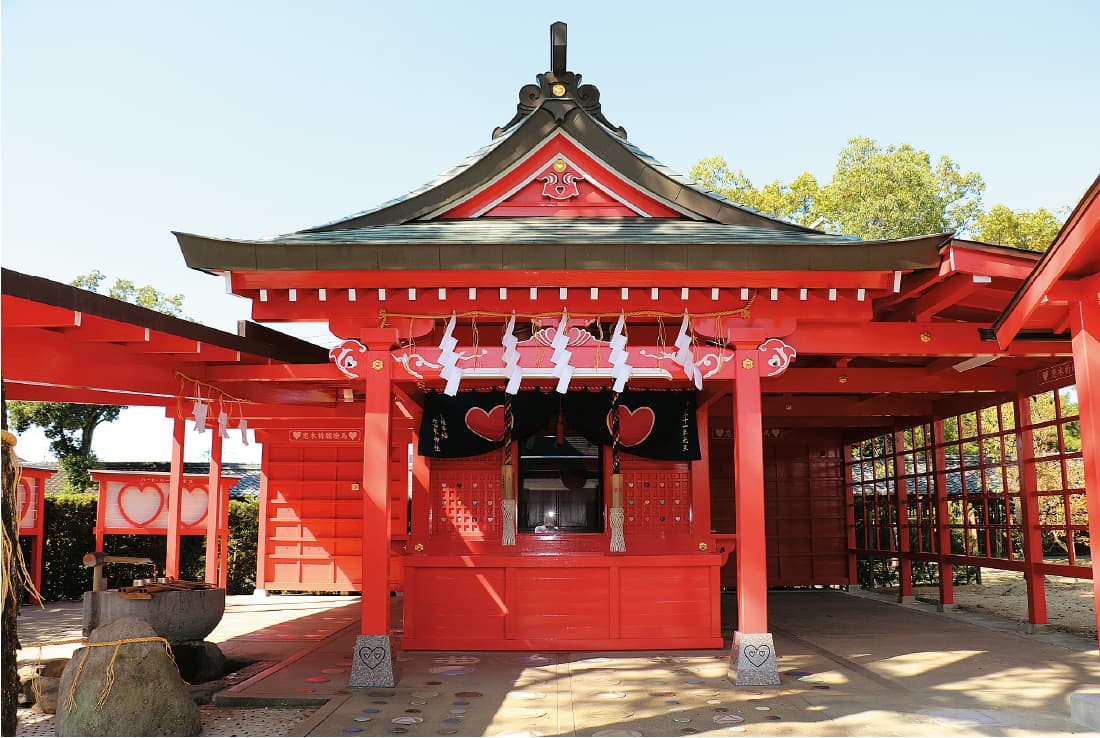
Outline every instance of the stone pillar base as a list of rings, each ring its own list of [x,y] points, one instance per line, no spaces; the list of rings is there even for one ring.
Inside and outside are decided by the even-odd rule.
[[[742,633],[736,630],[730,658],[729,678],[735,681],[737,687],[756,686],[778,686],[780,683],[772,633]]]
[[[352,657],[353,663],[349,685],[351,687],[391,688],[396,686],[396,681],[393,664],[393,641],[391,635],[358,635]]]
[[[914,595],[899,595],[897,601],[901,604],[913,604],[917,601]]]
[[[937,612],[951,612],[957,610],[957,605],[954,603],[946,604],[942,603],[937,603]]]

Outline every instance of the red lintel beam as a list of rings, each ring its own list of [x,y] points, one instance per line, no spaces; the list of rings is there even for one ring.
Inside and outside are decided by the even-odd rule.
[[[416,286],[431,288],[505,287],[526,289],[531,286],[636,288],[667,287],[709,287],[721,286],[754,288],[787,287],[856,289],[893,289],[893,271],[737,271],[737,285],[729,285],[731,272],[690,270],[671,272],[663,270],[595,271],[573,270],[370,270],[329,270],[319,271],[281,270],[277,271],[232,271],[231,282],[234,293],[263,289],[392,289],[399,278],[403,287]]]
[[[297,382],[320,381],[326,382],[347,380],[332,362],[323,364],[288,364],[212,366],[205,373],[204,380],[217,383],[252,382]]]
[[[920,322],[927,321],[943,309],[959,302],[977,290],[979,285],[975,284],[970,275],[956,275],[949,276],[944,282],[927,290],[921,296],[906,304],[901,304],[891,313],[890,317],[895,320],[913,319]]]
[[[34,302],[8,295],[3,295],[0,316],[0,324],[5,328],[54,328],[77,327],[81,324],[83,317],[81,312]]]
[[[851,323],[802,323],[784,340],[797,349],[800,355],[814,354],[848,356],[856,355],[875,356],[972,356],[982,354],[1000,353],[995,342],[982,340],[978,326],[969,324],[940,322],[915,323],[903,322],[876,322],[855,326]],[[1029,342],[1013,343],[1005,353],[1012,355],[1068,355],[1070,350],[1068,341]]]
[[[101,390],[119,390],[136,393],[175,395],[178,391],[179,381],[173,374],[173,364],[159,356],[135,354],[125,347],[114,344],[83,344],[72,342],[56,332],[45,330],[5,330],[3,337],[4,378],[18,381]]]
[[[79,387],[57,386],[22,382],[5,379],[4,384],[7,400],[13,400],[91,404],[151,406],[173,406],[176,398],[166,395],[152,395],[124,392],[116,392]]]
[[[793,366],[780,377],[762,380],[761,387],[764,392],[771,393],[780,392],[830,394],[976,392],[994,392],[1016,387],[1016,370],[982,367],[955,374],[930,375],[922,368],[900,368],[896,369],[868,368],[857,369],[845,368],[800,369]]]
[[[240,404],[239,409],[251,426],[253,421],[265,418],[286,419],[328,419],[353,418],[361,421],[363,412],[362,404],[349,403],[306,405],[278,404],[269,404],[245,402]],[[193,413],[193,402],[189,400],[183,403],[185,414],[189,416]],[[171,418],[176,414],[174,403],[165,413]],[[234,418],[239,407],[234,402]],[[214,419],[210,419],[211,425]]]
[[[779,417],[847,416],[854,417],[868,416],[931,415],[932,403],[930,399],[919,396],[905,396],[901,397],[876,395],[861,399],[849,396],[828,395],[824,396],[812,396],[800,395],[786,396],[764,395],[762,402],[764,415]]]
[[[805,296],[796,284],[779,287],[774,301],[770,289],[747,289],[748,297],[742,299],[739,288],[689,288],[674,284],[661,284],[646,288],[600,287],[591,286],[567,287],[544,283],[519,288],[477,287],[443,288],[389,288],[382,300],[377,290],[358,289],[353,302],[345,290],[325,289],[323,301],[319,291],[304,288],[268,290],[262,300],[253,294],[252,319],[259,321],[327,320],[331,322],[357,322],[364,327],[376,327],[385,315],[388,324],[406,332],[406,315],[433,315],[441,319],[455,311],[498,315],[498,323],[514,310],[519,316],[560,314],[565,307],[574,315],[611,316],[623,311],[643,314],[647,309],[657,313],[730,313],[749,307],[753,316],[779,316],[814,321],[830,314],[845,319],[859,319],[871,317],[871,300],[860,301],[854,289],[806,288]],[[628,290],[627,299],[622,298],[623,288]]]

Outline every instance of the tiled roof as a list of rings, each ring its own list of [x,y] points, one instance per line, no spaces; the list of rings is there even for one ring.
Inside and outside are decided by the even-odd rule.
[[[253,243],[305,244],[465,244],[502,243],[519,244],[558,244],[562,243],[607,244],[719,244],[728,245],[773,244],[779,246],[792,244],[851,245],[857,243],[876,244],[833,234],[779,230],[756,226],[734,225],[684,220],[641,218],[564,218],[525,217],[521,218],[484,218],[419,222],[320,232],[287,234],[268,241],[257,241]]]

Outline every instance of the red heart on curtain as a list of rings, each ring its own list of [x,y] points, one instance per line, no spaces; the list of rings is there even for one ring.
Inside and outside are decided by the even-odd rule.
[[[466,425],[473,433],[491,442],[502,441],[505,432],[504,405],[497,405],[489,411],[476,407],[469,409],[465,416]]]
[[[625,447],[635,446],[645,441],[652,431],[655,421],[655,413],[650,407],[644,406],[633,410],[619,405],[620,444]],[[609,433],[613,433],[612,426],[613,420],[612,411],[608,412],[606,420]]]
[[[181,524],[185,527],[191,527],[196,526],[206,518],[209,510],[209,497],[206,486],[184,487],[181,499]]]
[[[140,486],[132,483],[124,486],[120,491],[118,497],[118,507],[123,518],[135,528],[143,528],[153,521],[159,516],[164,504],[164,495],[161,489],[155,485]]]

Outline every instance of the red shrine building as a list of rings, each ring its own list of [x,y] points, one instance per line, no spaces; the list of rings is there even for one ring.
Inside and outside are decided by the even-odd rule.
[[[1031,623],[1045,623],[1044,575],[1092,576],[1092,566],[1075,560],[1075,541],[1100,532],[1079,510],[1100,508],[1097,268],[1100,261],[1095,184],[1047,256],[959,239],[948,233],[885,241],[860,241],[769,218],[697,186],[638,149],[604,113],[599,90],[566,68],[565,24],[552,26],[551,69],[520,90],[517,110],[483,149],[425,186],[368,211],[271,239],[249,241],[176,233],[188,267],[223,276],[230,291],[251,301],[256,322],[323,321],[342,342],[328,353],[249,322],[236,337],[100,302],[6,272],[4,281],[5,379],[9,398],[101,400],[109,389],[131,404],[161,404],[176,421],[179,460],[184,422],[252,427],[264,448],[257,589],[362,592],[362,620],[353,685],[392,685],[391,592],[403,592],[401,648],[487,650],[689,649],[722,647],[722,590],[736,592],[736,626],[730,669],[740,685],[779,684],[766,604],[768,588],[857,584],[859,560],[897,561],[902,598],[911,597],[913,565],[937,567],[942,605],[951,606],[953,566],[992,566],[1026,573]],[[69,376],[64,368],[9,362],[8,344],[45,333],[78,333],[98,325],[87,346],[128,368],[124,376]],[[174,470],[168,496],[169,574],[178,570],[181,472]],[[1069,540],[1069,564],[1044,557],[1043,534]],[[127,326],[136,326],[166,347],[152,354]],[[1080,428],[1080,445],[1065,442],[1069,425]]]

